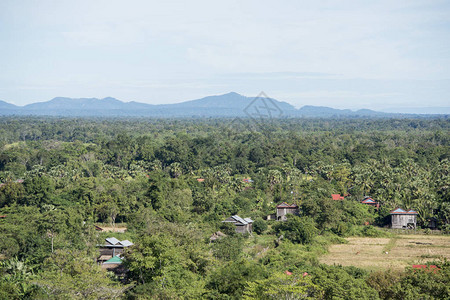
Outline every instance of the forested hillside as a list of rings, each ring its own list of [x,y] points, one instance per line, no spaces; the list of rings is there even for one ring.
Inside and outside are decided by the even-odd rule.
[[[147,299],[298,299],[302,298],[321,299],[442,299],[449,296],[450,263],[438,260],[439,272],[372,272],[352,267],[329,266],[318,263],[317,256],[326,252],[330,243],[345,243],[344,236],[380,236],[390,234],[376,228],[389,226],[389,211],[397,207],[418,211],[418,226],[426,228],[431,217],[436,218],[438,230],[445,234],[450,232],[450,123],[448,118],[422,119],[295,119],[275,120],[262,125],[250,119],[241,119],[237,122],[227,119],[97,119],[2,117],[0,125],[0,298],[11,299],[33,298],[54,299]],[[124,265],[128,271],[122,277],[105,272],[97,265],[98,245],[108,236],[131,240],[135,244],[124,252]],[[281,202],[296,204],[300,207],[300,216],[289,216],[287,223],[265,220]],[[239,234],[221,221],[235,214],[254,219],[253,234]],[[125,234],[95,232],[94,223],[121,224],[127,227]],[[366,195],[382,204],[379,210],[359,203]],[[349,195],[342,201],[331,200],[331,194]],[[214,241],[209,238],[218,230],[226,235]]]

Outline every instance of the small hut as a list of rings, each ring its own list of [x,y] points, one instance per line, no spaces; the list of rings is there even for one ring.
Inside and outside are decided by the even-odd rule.
[[[285,202],[284,202],[279,205],[277,205],[276,209],[277,209],[276,213],[276,217],[278,221],[286,221],[287,219],[287,214],[299,215],[299,209],[298,205],[294,204],[288,204]]]
[[[372,197],[366,197],[360,202],[363,204],[364,204],[374,207],[378,210],[379,208],[379,203],[371,198]]]
[[[99,247],[100,253],[100,258],[97,260],[105,261],[123,253],[124,249],[133,245],[133,243],[127,240],[120,241],[114,237],[109,238],[105,239],[105,244],[101,245],[96,245]]]
[[[412,210],[406,211],[400,208],[396,208],[390,212],[391,218],[391,228],[396,229],[415,229],[416,227],[417,221],[417,217],[418,213],[416,211]]]
[[[253,220],[249,218],[242,218],[237,215],[234,215],[221,222],[228,223],[232,223],[235,225],[237,234],[238,233],[251,233],[252,231],[252,226]]]

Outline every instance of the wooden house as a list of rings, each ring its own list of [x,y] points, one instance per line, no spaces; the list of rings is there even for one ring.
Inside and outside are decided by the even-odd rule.
[[[379,208],[379,203],[371,198],[372,197],[366,197],[360,202],[363,204],[364,204],[374,207],[378,210]]]
[[[235,226],[236,232],[239,233],[251,233],[252,231],[252,226],[253,220],[252,220],[249,218],[242,218],[237,215],[234,215],[230,217],[223,221],[225,223],[233,223]]]
[[[396,229],[415,229],[417,225],[417,217],[418,213],[416,211],[412,210],[406,211],[400,208],[396,208],[398,209],[395,209],[390,212],[391,218],[391,228]]]
[[[102,245],[97,245],[99,248],[100,253],[100,257],[96,260],[102,264],[112,258],[123,253],[124,249],[133,245],[133,243],[127,240],[120,241],[117,239],[113,237],[105,239],[105,243]]]
[[[277,205],[276,210],[276,219],[279,221],[286,221],[287,219],[287,215],[289,214],[298,215],[299,213],[299,207],[295,204],[288,204],[285,202],[284,202],[279,205]]]

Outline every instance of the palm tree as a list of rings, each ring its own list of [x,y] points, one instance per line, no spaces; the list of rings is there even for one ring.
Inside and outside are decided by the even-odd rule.
[[[273,191],[273,189],[274,185],[278,184],[282,182],[282,173],[278,170],[269,170],[268,175],[268,183],[269,181],[271,191]]]

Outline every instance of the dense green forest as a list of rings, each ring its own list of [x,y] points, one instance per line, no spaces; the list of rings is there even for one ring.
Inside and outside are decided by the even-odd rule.
[[[317,258],[333,243],[345,243],[345,236],[383,236],[391,233],[378,229],[389,226],[389,211],[398,207],[417,210],[419,227],[427,228],[429,218],[436,217],[438,230],[445,234],[450,233],[450,123],[448,118],[414,119],[282,119],[262,124],[250,119],[137,119],[110,119],[3,117],[0,121],[0,286],[0,299],[271,299],[450,299],[450,263],[444,260],[435,262],[439,272],[411,271],[394,272],[387,270],[372,272],[354,267],[331,266],[320,264]],[[135,244],[124,252],[125,276],[119,276],[101,269],[96,262],[99,242],[110,236],[130,240]],[[276,205],[284,202],[298,204],[300,216],[290,216],[286,222],[268,221],[264,217],[275,212]],[[221,221],[235,214],[254,219],[253,234],[239,234]],[[93,223],[126,224],[126,233],[98,233]],[[364,196],[370,196],[381,204],[380,210],[360,203]],[[211,243],[210,236],[219,230],[227,235]],[[342,201],[332,201],[331,194],[349,195]]]

